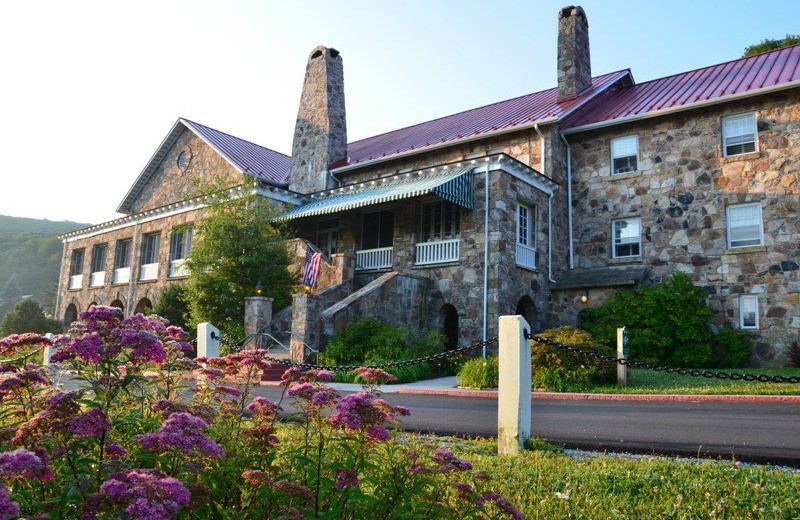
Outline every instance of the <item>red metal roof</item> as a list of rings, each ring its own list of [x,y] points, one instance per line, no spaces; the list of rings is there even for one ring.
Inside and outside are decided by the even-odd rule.
[[[574,130],[583,127],[602,126],[663,111],[687,109],[693,105],[721,101],[732,96],[756,95],[763,89],[778,87],[800,81],[800,44],[772,51],[633,85],[609,89],[594,100],[567,117],[561,127]]]
[[[344,164],[335,164],[334,167],[348,166],[417,149],[457,140],[467,137],[490,133],[526,124],[555,120],[569,113],[621,78],[628,77],[630,73],[628,69],[594,77],[591,88],[575,98],[559,101],[557,87],[466,111],[353,142],[348,144],[348,162]]]

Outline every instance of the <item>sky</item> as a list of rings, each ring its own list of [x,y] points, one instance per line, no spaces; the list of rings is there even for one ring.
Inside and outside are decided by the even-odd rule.
[[[556,86],[557,12],[567,1],[350,1],[140,0],[134,1],[30,1],[0,2],[0,214],[95,223],[118,217],[116,207],[178,117],[185,117],[284,153],[289,153],[306,60],[312,49],[319,44],[339,49],[344,60],[348,136],[351,141],[471,108]],[[799,1],[683,0],[659,1],[583,0],[589,23],[593,75],[629,68],[638,82],[738,58],[746,45],[800,31]]]

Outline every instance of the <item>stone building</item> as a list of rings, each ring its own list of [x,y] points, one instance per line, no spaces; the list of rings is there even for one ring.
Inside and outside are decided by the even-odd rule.
[[[304,343],[316,348],[354,317],[368,315],[413,328],[435,328],[445,333],[454,347],[495,334],[498,315],[521,312],[535,328],[577,323],[584,307],[599,304],[616,290],[654,284],[675,271],[685,272],[706,289],[718,323],[746,329],[755,339],[753,362],[766,365],[784,364],[786,348],[800,333],[800,157],[800,45],[637,84],[629,69],[591,76],[588,18],[581,7],[570,6],[558,11],[557,87],[348,143],[342,54],[333,49],[318,46],[309,56],[290,158],[186,120],[179,120],[120,206],[124,218],[65,235],[58,313],[67,319],[92,302],[121,304],[131,313],[143,298],[154,301],[160,287],[178,277],[170,277],[172,230],[182,231],[201,209],[190,199],[189,178],[208,179],[224,173],[235,187],[254,180],[258,190],[286,208],[279,218],[289,222],[300,240],[292,246],[300,269],[306,242],[324,254],[320,283],[314,292],[296,294],[293,306],[274,314],[272,329],[300,352]],[[112,244],[130,235],[131,277],[125,284],[113,284]],[[159,231],[163,245],[156,261],[151,250],[153,230]],[[91,286],[97,262],[109,276],[102,285]],[[104,264],[91,252],[102,243],[108,244]],[[154,263],[158,266],[156,282],[140,278]],[[88,282],[71,289],[70,281],[85,274]]]

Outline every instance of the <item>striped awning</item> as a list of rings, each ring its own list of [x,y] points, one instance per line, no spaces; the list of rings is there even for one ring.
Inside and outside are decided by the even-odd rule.
[[[449,172],[400,175],[345,187],[323,194],[316,195],[304,204],[295,207],[277,216],[276,220],[286,220],[345,211],[392,201],[432,194],[465,208],[473,209],[473,190],[474,180],[473,167],[466,167]]]

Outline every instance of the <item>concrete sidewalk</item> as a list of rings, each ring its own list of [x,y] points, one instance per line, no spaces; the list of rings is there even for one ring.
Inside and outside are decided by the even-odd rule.
[[[610,394],[590,393],[544,392],[537,391],[532,394],[532,399],[555,400],[616,401],[660,401],[703,402],[729,402],[800,403],[800,396],[760,395],[733,395],[729,394],[709,395],[675,394]],[[387,393],[427,395],[439,395],[461,397],[476,397],[497,398],[497,390],[475,390],[458,388],[459,382],[457,376],[451,376],[405,384],[383,385],[380,391]],[[328,384],[340,392],[357,392],[362,389],[362,385],[347,383],[332,383]],[[261,383],[267,386],[279,385],[275,383]]]

